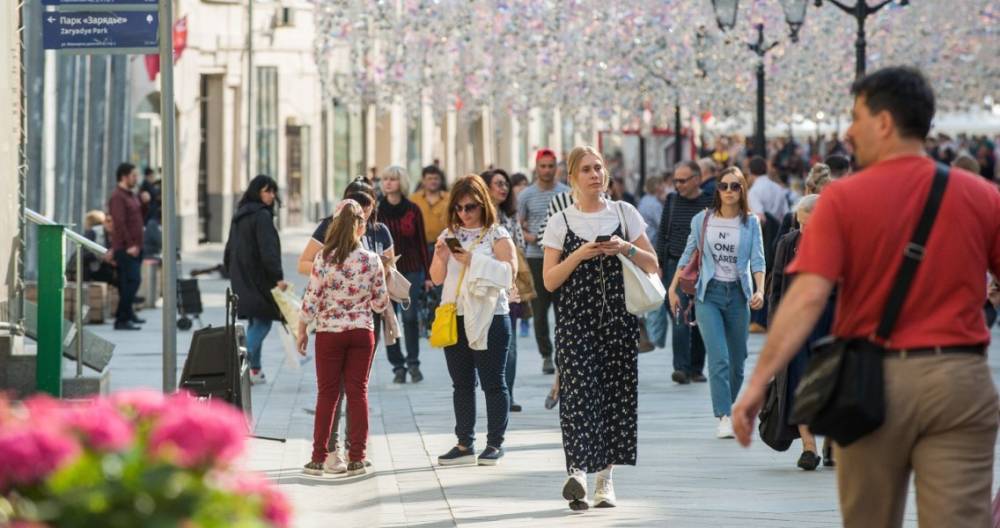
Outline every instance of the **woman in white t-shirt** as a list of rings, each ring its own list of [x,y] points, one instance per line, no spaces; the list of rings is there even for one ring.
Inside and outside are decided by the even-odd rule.
[[[739,168],[731,167],[721,172],[711,208],[694,215],[686,247],[668,291],[671,308],[679,317],[680,303],[677,288],[681,274],[690,261],[696,248],[700,248],[701,262],[695,297],[695,314],[705,346],[709,367],[709,378],[714,416],[718,419],[716,437],[733,438],[731,408],[740,390],[744,376],[744,363],[747,356],[750,311],[763,308],[765,266],[763,242],[759,218],[751,212],[748,202],[746,180]]]
[[[450,451],[437,459],[441,465],[475,464],[496,465],[504,455],[502,446],[510,412],[509,393],[505,378],[506,365],[511,332],[507,289],[501,289],[493,313],[493,319],[487,332],[486,350],[471,349],[466,332],[462,302],[457,302],[468,293],[462,288],[463,270],[470,268],[473,253],[510,265],[513,278],[517,265],[515,249],[508,230],[497,224],[497,214],[483,180],[477,175],[469,175],[457,181],[450,193],[448,227],[437,239],[430,269],[431,280],[437,285],[443,284],[441,303],[457,303],[458,343],[444,348],[446,363],[453,382],[453,401],[456,420],[455,432],[459,442]],[[475,390],[477,374],[485,395],[487,410],[487,446],[477,458],[474,449],[476,412],[475,407]],[[457,239],[462,249],[448,247],[447,239]]]
[[[587,509],[587,473],[596,473],[594,507],[614,507],[616,502],[612,481],[612,466],[619,464],[635,465],[637,437],[637,361],[639,330],[638,318],[626,311],[622,263],[617,256],[624,255],[647,272],[656,272],[658,265],[654,250],[645,234],[645,223],[636,209],[628,203],[610,201],[602,196],[608,185],[608,174],[601,155],[591,147],[576,147],[567,158],[567,169],[575,203],[549,219],[541,243],[544,248],[543,273],[544,287],[557,294],[555,344],[560,382],[560,418],[568,477],[563,486],[563,496],[574,510]]]

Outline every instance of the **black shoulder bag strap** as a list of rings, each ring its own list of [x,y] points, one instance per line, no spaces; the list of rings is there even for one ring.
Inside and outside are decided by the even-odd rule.
[[[888,347],[889,338],[899,315],[918,267],[925,254],[926,244],[940,207],[947,184],[949,175],[949,167],[940,163],[936,163],[934,178],[919,221],[910,241],[904,249],[904,259],[897,273],[884,310],[883,315],[875,335],[880,340],[882,345]]]
[[[676,192],[668,194],[666,201],[665,208],[665,212],[668,216],[668,221],[666,231],[663,236],[664,238],[669,237],[672,227],[672,219],[673,206],[676,201]]]

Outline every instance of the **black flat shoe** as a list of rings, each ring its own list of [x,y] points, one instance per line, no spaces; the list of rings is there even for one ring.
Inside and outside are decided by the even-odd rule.
[[[133,317],[130,322],[137,325],[141,325],[146,323],[147,321],[138,317]]]
[[[522,412],[522,407],[520,404],[512,403],[510,406],[510,412]]]
[[[700,383],[707,382],[707,379],[702,373],[699,372],[695,373],[691,373],[690,375],[690,379],[692,382],[696,382]]]
[[[798,461],[797,466],[802,469],[808,471],[812,471],[816,469],[820,463],[820,457],[815,453],[811,451],[804,451]]]
[[[828,438],[824,443],[823,452],[823,466],[827,467],[831,467],[835,466],[835,464],[832,453],[832,445]]]
[[[393,383],[398,384],[406,384],[406,370],[399,370],[395,372]]]
[[[114,328],[116,330],[141,330],[141,327],[135,325],[131,322],[127,322],[123,323],[115,323]]]

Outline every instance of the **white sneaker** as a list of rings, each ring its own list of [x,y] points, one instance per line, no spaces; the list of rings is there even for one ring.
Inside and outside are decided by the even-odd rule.
[[[586,474],[579,470],[575,470],[566,479],[562,492],[563,498],[570,502],[569,506],[572,510],[577,511],[588,509],[587,498],[587,483]]]
[[[266,384],[267,380],[263,370],[258,370],[256,371],[251,371],[250,380],[252,385]]]
[[[331,474],[342,474],[347,472],[347,463],[342,454],[339,450],[335,450],[335,451],[328,453],[323,465],[324,472]]]
[[[595,481],[594,508],[609,508],[616,507],[616,496],[614,490],[612,479],[602,477],[598,472]]]
[[[723,416],[719,418],[719,423],[717,427],[717,438],[721,439],[734,438],[734,433],[732,424],[731,420],[729,416]]]

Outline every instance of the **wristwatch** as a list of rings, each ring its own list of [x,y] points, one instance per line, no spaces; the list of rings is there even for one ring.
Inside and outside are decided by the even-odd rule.
[[[638,251],[636,246],[634,244],[630,244],[628,249],[626,253],[627,258],[632,259]]]

